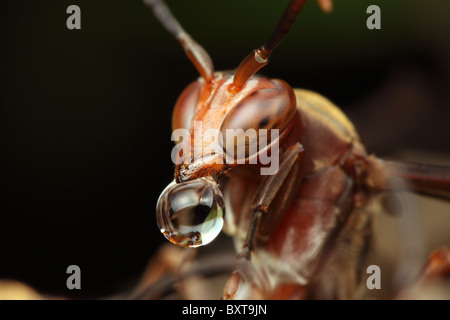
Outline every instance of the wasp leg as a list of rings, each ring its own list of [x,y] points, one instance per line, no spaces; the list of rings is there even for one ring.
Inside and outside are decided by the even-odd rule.
[[[257,237],[260,232],[260,228],[265,229],[269,228],[264,228],[270,220],[273,228],[275,221],[279,221],[284,211],[285,210],[276,210],[272,218],[262,221],[264,216],[267,212],[270,205],[283,185],[287,183],[287,188],[291,190],[294,183],[300,182],[296,174],[292,174],[293,168],[298,167],[294,165],[301,162],[303,149],[300,143],[296,143],[290,147],[284,152],[279,169],[276,174],[268,176],[263,180],[256,193],[252,201],[252,208],[253,213],[247,235],[241,250],[237,256],[238,264],[250,261],[252,252],[255,247]],[[232,274],[225,286],[223,296],[224,300],[234,299],[238,290],[240,281],[243,279],[242,272],[236,269]]]
[[[186,250],[186,249],[177,247],[171,244],[164,244],[159,249],[155,256],[151,259],[138,284],[128,298],[131,299],[141,298],[146,295],[144,293],[158,281],[164,277],[168,276],[174,278],[184,271],[184,270],[193,260],[196,254],[197,250],[193,249]],[[157,297],[160,293],[156,293],[153,297],[144,297],[147,299]],[[183,292],[181,292],[182,296]]]
[[[371,212],[363,208],[353,209],[342,205],[340,207],[342,211],[342,216],[348,216],[341,229],[335,236],[330,238],[327,244],[329,248],[319,261],[317,271],[312,278],[308,287],[308,292],[305,299],[360,299],[365,292],[365,288],[361,270],[365,264],[371,244],[372,219]]]
[[[411,299],[415,300],[424,299],[450,299],[450,249],[446,248],[442,248],[433,252],[421,273],[418,279],[411,287],[407,289],[398,296],[397,299]]]
[[[444,277],[450,275],[450,249],[446,248],[441,248],[432,253],[429,260],[424,269],[422,275],[422,279],[429,279],[439,277]]]

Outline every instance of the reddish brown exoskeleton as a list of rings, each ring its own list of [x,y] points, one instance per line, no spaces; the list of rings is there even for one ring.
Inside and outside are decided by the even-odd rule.
[[[173,115],[173,129],[187,132],[175,153],[175,180],[161,194],[157,207],[158,225],[167,239],[180,246],[195,247],[207,244],[215,238],[223,227],[233,237],[238,253],[237,266],[225,287],[223,298],[271,299],[318,298],[356,298],[358,294],[363,262],[370,242],[373,218],[365,209],[371,198],[380,193],[398,187],[393,181],[402,180],[408,182],[414,191],[429,195],[450,198],[450,169],[442,167],[411,165],[383,161],[368,153],[352,124],[342,112],[327,99],[313,92],[292,88],[282,80],[264,78],[254,74],[267,64],[270,54],[285,36],[306,0],[291,1],[276,29],[267,42],[244,59],[235,72],[214,72],[212,63],[208,55],[181,27],[164,4],[158,0],[144,0],[167,30],[177,38],[202,76],[186,88],[178,100]],[[447,270],[449,254],[443,251],[438,270]],[[324,10],[331,10],[331,0],[318,0]],[[262,170],[274,164],[276,168],[268,173]],[[245,132],[258,132],[255,137]]]

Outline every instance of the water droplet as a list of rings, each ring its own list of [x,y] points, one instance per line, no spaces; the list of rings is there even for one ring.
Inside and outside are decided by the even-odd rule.
[[[214,180],[210,178],[202,178],[182,183],[177,183],[173,182],[167,186],[160,196],[157,205],[157,222],[160,229],[163,234],[168,240],[177,245],[184,247],[196,247],[208,244],[217,237],[223,227],[224,207],[222,194]]]

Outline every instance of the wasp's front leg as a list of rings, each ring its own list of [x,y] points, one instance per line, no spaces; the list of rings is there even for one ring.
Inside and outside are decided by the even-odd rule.
[[[197,252],[194,248],[188,250],[177,247],[171,244],[164,244],[159,249],[155,256],[151,259],[138,284],[131,294],[125,298],[132,299],[154,299],[159,298],[163,295],[166,288],[155,286],[157,282],[165,277],[175,278],[189,266],[193,260]]]
[[[284,152],[279,169],[276,174],[268,176],[261,183],[252,201],[252,216],[246,238],[242,247],[237,256],[237,267],[226,284],[223,293],[223,299],[227,300],[234,299],[239,288],[239,283],[244,280],[242,266],[251,261],[251,254],[255,248],[257,238],[264,235],[268,230],[276,226],[276,222],[280,220],[285,208],[282,205],[272,212],[270,217],[266,216],[270,205],[282,187],[288,193],[294,193],[295,187],[299,182],[298,172],[302,158],[303,148],[299,142],[290,147]]]

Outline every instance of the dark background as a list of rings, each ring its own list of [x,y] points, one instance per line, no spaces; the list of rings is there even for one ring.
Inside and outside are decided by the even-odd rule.
[[[173,168],[170,158],[171,111],[180,91],[198,76],[178,44],[159,24],[140,0],[130,1],[91,0],[87,1],[9,1],[2,1],[0,21],[1,60],[0,127],[0,277],[20,280],[45,293],[71,296],[96,297],[121,291],[134,283],[157,248],[164,240],[156,225],[154,208],[160,192],[172,180]],[[288,81],[292,86],[310,89],[325,95],[344,109],[355,123],[370,149],[385,157],[402,157],[406,150],[416,150],[441,156],[450,154],[450,23],[448,18],[450,3],[443,1],[398,0],[394,1],[335,0],[335,11],[327,15],[321,12],[315,2],[308,3],[288,37],[272,55],[270,64],[260,73]],[[185,1],[166,1],[183,26],[210,54],[217,70],[233,69],[253,49],[265,42],[289,1],[232,0],[224,1],[197,0]],[[66,267],[72,264],[80,265],[82,272],[82,291],[70,292],[66,287]],[[381,7],[382,30],[366,29],[366,9],[372,3]],[[81,7],[81,30],[68,30],[66,9],[71,3]]]

